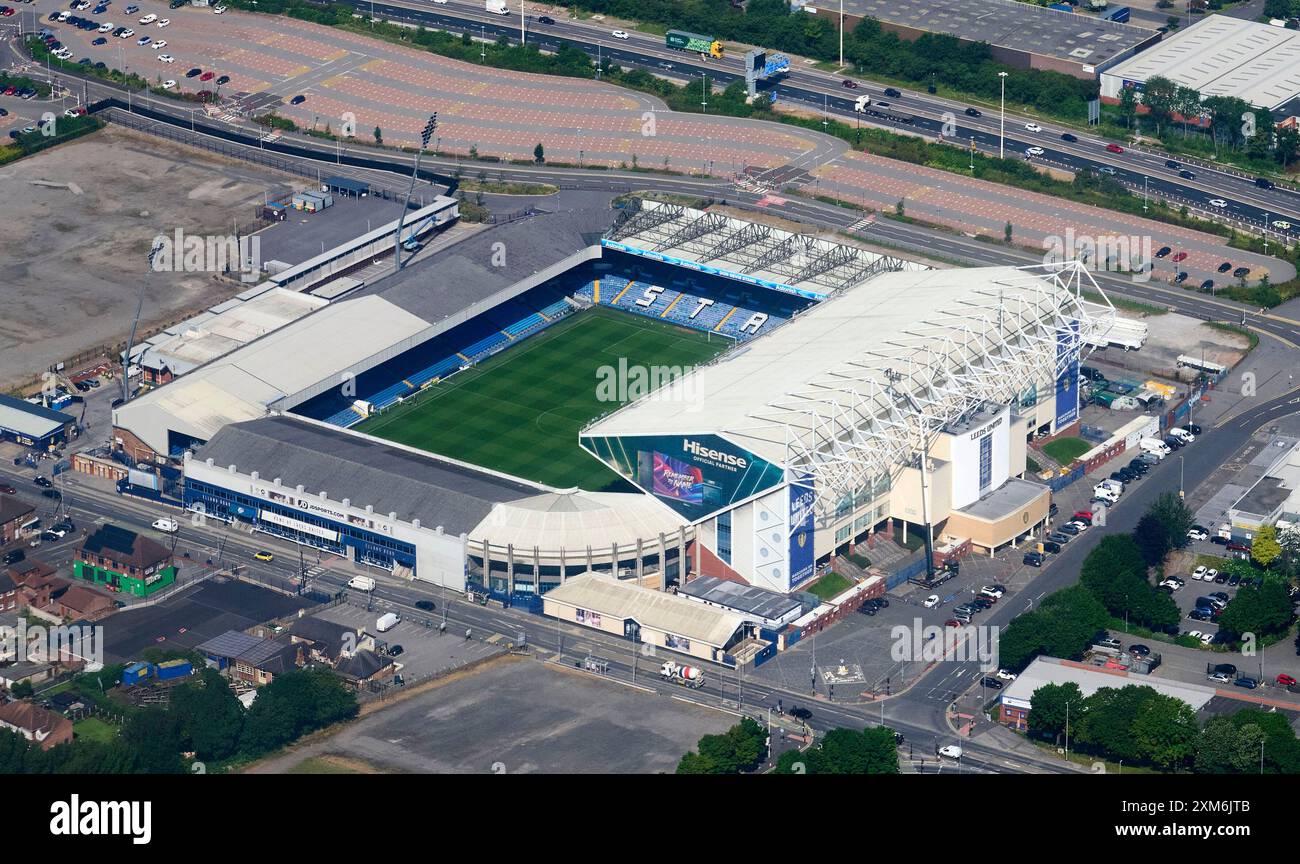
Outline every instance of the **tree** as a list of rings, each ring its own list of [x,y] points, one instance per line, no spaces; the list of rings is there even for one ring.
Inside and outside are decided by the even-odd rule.
[[[355,696],[344,688],[343,682],[328,669],[306,669],[282,674],[260,689],[246,720],[240,736],[240,752],[249,756],[257,756],[283,746],[310,732],[355,716],[358,708]]]
[[[1133,539],[1138,548],[1145,564],[1149,567],[1154,567],[1162,562],[1170,550],[1167,532],[1163,524],[1150,512],[1140,518],[1133,532]]]
[[[1198,773],[1217,774],[1242,774],[1258,763],[1261,742],[1265,739],[1263,732],[1258,726],[1251,724],[1239,726],[1228,717],[1214,717],[1207,723],[1197,742],[1195,761],[1195,769]]]
[[[121,739],[134,753],[138,761],[134,770],[139,773],[182,773],[184,769],[180,756],[181,746],[181,736],[176,718],[162,708],[147,708],[130,718],[122,730]]]
[[[1036,689],[1031,696],[1031,710],[1029,715],[1028,728],[1030,735],[1053,741],[1057,741],[1065,729],[1067,712],[1067,703],[1077,709],[1083,706],[1083,696],[1077,684],[1073,682],[1062,684],[1046,684]]]
[[[1268,581],[1258,588],[1239,588],[1237,594],[1226,606],[1219,618],[1219,630],[1238,636],[1249,633],[1261,636],[1279,632],[1289,627],[1293,616],[1291,599],[1282,584],[1276,581]]]
[[[171,699],[171,712],[176,715],[184,741],[189,743],[187,749],[194,751],[202,760],[224,760],[236,754],[245,718],[245,710],[224,679],[216,670],[208,668],[203,670],[199,679],[174,690]]]
[[[1157,694],[1146,701],[1133,720],[1133,734],[1143,758],[1165,771],[1170,771],[1183,767],[1194,758],[1199,732],[1195,712],[1186,702],[1176,697]]]
[[[1187,533],[1194,525],[1194,515],[1182,499],[1172,492],[1161,494],[1147,512],[1158,519],[1165,529],[1170,550],[1181,548],[1190,542]]]
[[[539,142],[536,145],[533,152],[535,162],[540,164],[545,162],[545,157],[543,144]]]
[[[30,681],[20,681],[15,683],[10,689],[10,695],[15,699],[26,699],[31,698],[34,692],[34,688]]]
[[[1137,108],[1138,104],[1136,87],[1124,87],[1121,89],[1119,106],[1121,115],[1124,119],[1126,128],[1132,128],[1138,112]]]
[[[746,717],[722,734],[704,735],[697,744],[698,753],[692,752],[686,754],[678,764],[677,774],[734,774],[756,770],[766,755],[766,730],[751,718]]]
[[[1272,525],[1262,525],[1257,532],[1253,540],[1250,554],[1253,561],[1262,567],[1267,568],[1273,564],[1282,554],[1282,548],[1280,544],[1276,527]]]

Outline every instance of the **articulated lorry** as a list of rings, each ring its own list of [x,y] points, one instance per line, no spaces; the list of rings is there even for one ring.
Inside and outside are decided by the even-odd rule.
[[[677,50],[693,52],[718,59],[724,59],[725,50],[722,42],[712,37],[678,30],[670,30],[666,32],[665,41],[666,47]]]
[[[660,674],[663,679],[685,686],[697,689],[703,686],[705,682],[705,677],[703,671],[696,667],[679,664],[673,661],[667,661],[661,666]]]

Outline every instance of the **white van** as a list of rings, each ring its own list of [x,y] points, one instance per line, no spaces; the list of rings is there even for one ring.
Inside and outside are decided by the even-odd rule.
[[[1168,430],[1170,435],[1187,444],[1192,443],[1195,439],[1195,435],[1188,430],[1181,427],[1175,427]]]
[[[1100,482],[1098,485],[1108,488],[1115,492],[1117,494],[1122,494],[1125,489],[1124,483],[1113,479],[1107,479]]]
[[[347,586],[352,589],[369,592],[374,590],[376,586],[376,581],[372,577],[359,575],[353,577],[348,581]]]
[[[1142,438],[1139,443],[1139,447],[1143,452],[1155,455],[1162,459],[1171,452],[1170,447],[1161,440],[1154,438]]]
[[[396,626],[401,620],[400,616],[394,612],[389,612],[380,617],[376,623],[376,628],[378,632],[385,632]]]
[[[1093,490],[1093,496],[1097,498],[1112,504],[1116,503],[1119,499],[1119,494],[1111,488],[1102,484],[1097,484]]]

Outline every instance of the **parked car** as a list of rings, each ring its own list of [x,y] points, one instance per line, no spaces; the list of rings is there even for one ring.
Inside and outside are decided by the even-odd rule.
[[[43,475],[38,475],[33,479],[33,483],[39,487],[48,488],[52,486],[53,484],[51,480]]]
[[[1018,677],[1013,673],[1005,669],[999,669],[996,674],[996,677],[1005,681],[1013,681]]]
[[[1134,644],[1129,647],[1129,653],[1135,656],[1144,657],[1149,656],[1151,652],[1148,646],[1141,644]]]
[[[1217,272],[1221,273],[1225,273],[1232,269],[1233,265],[1230,261],[1223,261],[1217,268]]]
[[[1045,560],[1045,556],[1038,552],[1029,552],[1024,555],[1022,560],[1025,565],[1036,567],[1041,567]]]
[[[933,608],[940,603],[940,598],[936,593],[928,596],[922,604],[925,609]]]
[[[1193,526],[1187,533],[1187,537],[1192,540],[1199,541],[1203,541],[1207,540],[1209,536],[1207,531],[1203,528],[1199,526]]]
[[[981,679],[981,684],[984,688],[999,690],[1003,688],[1003,683],[995,677],[985,675]]]
[[[1172,251],[1171,247],[1167,246],[1163,246],[1158,250],[1156,251],[1155,256],[1157,258],[1163,258],[1169,255]]]
[[[1246,266],[1242,266],[1235,269],[1233,273],[1234,278],[1242,279],[1250,275],[1250,268]]]
[[[1246,689],[1256,689],[1258,686],[1258,681],[1250,677],[1244,676],[1237,679],[1233,682],[1235,686],[1242,687]]]
[[[1059,527],[1059,532],[1072,536],[1079,535],[1080,531],[1076,523],[1070,522]]]
[[[1212,291],[1215,286],[1215,281],[1212,279],[1206,279],[1200,284],[1200,289],[1204,291]]]
[[[1296,686],[1297,682],[1296,678],[1286,673],[1279,673],[1276,677],[1275,681],[1276,685],[1285,687]]]

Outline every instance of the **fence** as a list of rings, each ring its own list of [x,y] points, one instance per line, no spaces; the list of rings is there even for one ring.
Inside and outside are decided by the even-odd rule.
[[[888,575],[886,582],[886,589],[892,589],[917,577],[924,573],[926,569],[926,559],[922,556]]]
[[[1049,479],[1046,483],[1053,493],[1059,492],[1075,482],[1085,475],[1085,465],[1079,464],[1072,468],[1064,475]]]

